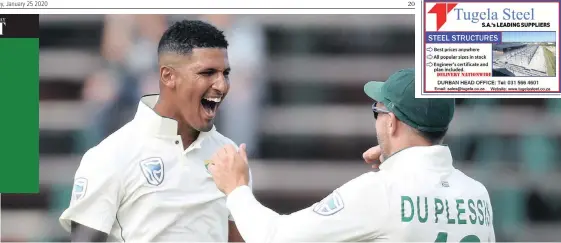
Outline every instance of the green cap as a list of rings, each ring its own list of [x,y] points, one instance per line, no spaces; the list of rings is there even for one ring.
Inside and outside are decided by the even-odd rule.
[[[451,98],[415,98],[415,73],[414,69],[403,69],[391,75],[385,82],[375,81],[368,82],[364,87],[364,92],[370,97],[376,101],[384,104],[388,110],[395,114],[398,119],[408,125],[420,131],[429,132],[446,131],[453,117],[455,108],[455,99]]]

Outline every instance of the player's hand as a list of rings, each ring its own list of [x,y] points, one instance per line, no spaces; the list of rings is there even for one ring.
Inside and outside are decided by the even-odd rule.
[[[369,149],[363,153],[363,158],[366,163],[371,164],[373,169],[379,169],[380,164],[384,161],[384,157],[383,157],[380,145],[378,145]]]
[[[238,152],[233,145],[227,145],[220,149],[213,155],[211,164],[209,164],[208,168],[213,177],[218,189],[227,195],[239,186],[248,185],[249,181],[249,170],[245,144],[241,144]]]

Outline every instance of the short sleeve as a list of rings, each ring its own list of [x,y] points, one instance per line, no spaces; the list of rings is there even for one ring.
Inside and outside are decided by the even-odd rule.
[[[69,207],[64,211],[59,220],[65,230],[70,231],[70,226],[72,221],[96,230],[109,234],[116,218],[120,197],[121,180],[118,176],[118,169],[113,159],[109,159],[108,156],[104,156],[93,148],[84,155],[74,177],[74,182]]]

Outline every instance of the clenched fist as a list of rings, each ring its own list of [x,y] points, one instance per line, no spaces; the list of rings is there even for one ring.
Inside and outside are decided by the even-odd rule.
[[[217,151],[212,158],[212,163],[209,164],[208,168],[213,177],[218,189],[227,195],[239,186],[248,185],[249,183],[249,169],[246,151],[246,144],[241,144],[238,152],[233,145],[227,145]]]
[[[363,153],[363,158],[367,164],[372,164],[372,168],[376,170],[379,169],[379,165],[384,161],[384,157],[383,157],[380,145],[378,145],[369,149]]]

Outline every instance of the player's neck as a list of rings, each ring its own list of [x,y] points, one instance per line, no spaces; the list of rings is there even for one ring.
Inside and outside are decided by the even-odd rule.
[[[184,148],[188,148],[199,136],[200,132],[188,125],[182,122],[181,123],[181,118],[172,106],[166,104],[166,100],[160,99],[154,107],[154,111],[159,115],[163,117],[168,117],[173,119],[178,122],[177,134],[181,136],[183,145]]]
[[[190,126],[186,124],[182,124],[181,122],[178,122],[178,134],[181,136],[183,145],[184,148],[188,148],[198,137],[200,133],[201,132],[194,129]]]
[[[421,138],[413,137],[409,137],[407,138],[398,140],[398,141],[391,146],[391,149],[390,154],[392,155],[398,152],[411,147],[426,146],[432,146],[432,144]]]

